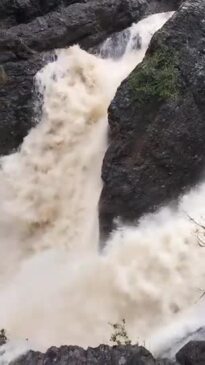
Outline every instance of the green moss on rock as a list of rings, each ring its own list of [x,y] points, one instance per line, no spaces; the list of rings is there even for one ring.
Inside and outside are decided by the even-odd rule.
[[[141,104],[152,102],[162,102],[170,98],[174,99],[178,96],[180,91],[178,81],[177,58],[176,54],[168,49],[159,49],[152,55],[147,56],[145,62],[140,65],[132,74],[130,80],[131,87],[134,93],[134,99],[138,101]]]

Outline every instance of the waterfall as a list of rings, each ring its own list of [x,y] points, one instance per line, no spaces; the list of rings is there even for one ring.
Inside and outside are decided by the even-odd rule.
[[[113,53],[113,42],[110,38],[101,48],[103,57],[92,55],[75,46],[56,51],[57,59],[44,67],[36,76],[36,83],[43,99],[42,118],[25,139],[19,151],[1,159],[0,182],[1,205],[0,210],[0,327],[5,328],[10,340],[8,351],[1,350],[0,359],[4,363],[16,355],[11,342],[28,340],[29,346],[34,349],[44,350],[51,345],[71,344],[85,346],[92,346],[109,342],[111,330],[108,322],[117,322],[125,317],[128,334],[133,342],[145,343],[148,348],[152,346],[152,338],[161,325],[167,325],[183,311],[199,300],[205,277],[205,250],[198,245],[194,224],[188,219],[184,212],[198,218],[203,214],[205,191],[204,185],[182,198],[178,212],[173,212],[168,207],[143,219],[138,227],[123,227],[111,236],[103,253],[98,251],[98,201],[102,186],[100,175],[102,162],[107,146],[107,109],[120,83],[143,58],[152,35],[165,23],[172,13],[163,13],[150,16],[134,25],[115,39],[120,50]],[[121,48],[121,38],[128,39]]]

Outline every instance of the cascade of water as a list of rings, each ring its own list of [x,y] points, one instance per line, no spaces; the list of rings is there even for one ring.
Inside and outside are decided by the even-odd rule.
[[[122,57],[115,60],[110,58],[102,59],[84,52],[77,46],[57,52],[57,60],[47,65],[37,76],[37,82],[43,95],[43,113],[41,122],[26,137],[19,152],[2,159],[0,174],[0,196],[1,200],[0,215],[0,326],[6,328],[10,339],[29,339],[33,348],[44,349],[51,345],[72,344],[86,346],[109,342],[110,330],[108,323],[126,318],[128,332],[132,341],[144,340],[162,324],[166,324],[178,312],[199,298],[205,275],[204,258],[205,252],[197,244],[193,224],[180,212],[174,214],[167,208],[155,215],[144,218],[138,228],[123,228],[112,236],[103,255],[98,255],[98,233],[97,206],[101,187],[100,172],[102,160],[107,146],[107,109],[120,83],[143,58],[151,37],[156,30],[160,28],[172,14],[153,15],[131,27],[129,31],[130,36]],[[205,186],[183,198],[180,211],[193,209],[191,215],[200,216],[204,208]],[[103,50],[110,47],[108,41]]]

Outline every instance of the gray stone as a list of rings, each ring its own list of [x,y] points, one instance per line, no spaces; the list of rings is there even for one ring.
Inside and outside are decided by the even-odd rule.
[[[180,365],[204,365],[205,363],[205,341],[192,341],[187,344],[177,353],[176,358]]]

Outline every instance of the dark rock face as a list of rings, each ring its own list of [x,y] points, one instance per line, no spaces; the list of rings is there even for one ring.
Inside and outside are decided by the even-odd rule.
[[[7,28],[13,26],[17,25],[21,23],[27,23],[39,16],[42,16],[54,10],[60,10],[74,4],[86,4],[82,6],[84,7],[94,5],[98,3],[98,1],[86,0],[1,0],[0,7],[0,13],[1,27]],[[146,1],[148,0],[134,1],[132,0],[123,2],[119,0],[116,0],[115,3],[116,8],[126,6],[128,11],[132,10],[141,3],[143,6],[143,2],[147,8],[147,12],[155,11],[167,11],[171,10],[176,9],[183,0],[158,0]],[[101,5],[105,11],[108,6],[109,1],[112,7],[112,1],[101,0]],[[130,16],[132,17],[131,11]]]
[[[7,27],[16,25],[20,23],[27,23],[36,17],[41,16],[46,14],[51,10],[60,8],[62,6],[68,6],[74,3],[82,3],[87,1],[85,0],[2,0],[0,4],[0,12],[1,26]]]
[[[13,61],[6,62],[0,69],[0,154],[6,154],[17,148],[28,131],[35,123],[32,110],[33,102],[33,78],[35,74],[43,65],[43,59],[37,55],[30,60],[23,59],[19,62]],[[1,79],[2,72],[5,76],[5,81]]]
[[[103,163],[102,175],[104,186],[100,201],[100,212],[101,236],[105,238],[114,227],[114,217],[120,217],[122,221],[133,222],[145,213],[152,212],[158,207],[178,198],[184,192],[200,180],[205,163],[205,4],[204,0],[187,0],[163,28],[153,38],[144,61],[133,72],[121,85],[109,109],[110,139],[110,144]]]
[[[175,0],[171,1],[163,0],[157,0],[157,1],[149,3],[148,11],[147,13],[153,14],[151,13],[156,13],[164,11],[165,12],[175,10],[179,9],[177,8],[186,0]]]
[[[168,0],[165,7],[165,1],[158,0],[38,0],[0,0],[0,7],[0,155],[7,154],[18,147],[29,130],[35,123],[32,109],[33,103],[33,77],[49,58],[49,52],[56,48],[66,47],[78,43],[86,50],[96,46],[108,36],[129,26],[132,22],[140,20],[143,16],[151,12],[167,10],[167,4],[174,9],[180,2],[180,0]]]
[[[152,356],[145,348],[137,346],[123,346],[111,347],[104,345],[102,345],[97,348],[88,348],[88,350],[83,350],[82,348],[75,346],[64,346],[60,348],[52,347],[44,354],[37,352],[30,351],[29,353],[23,356],[19,359],[13,362],[12,365],[40,365],[45,364],[50,365],[54,364],[63,365],[158,365],[169,365],[174,364],[168,361],[159,360],[156,364],[156,360]]]
[[[205,363],[205,342],[203,341],[195,341],[197,342],[191,341],[193,342],[190,342],[186,345],[177,353],[176,358],[180,365],[204,365]]]

